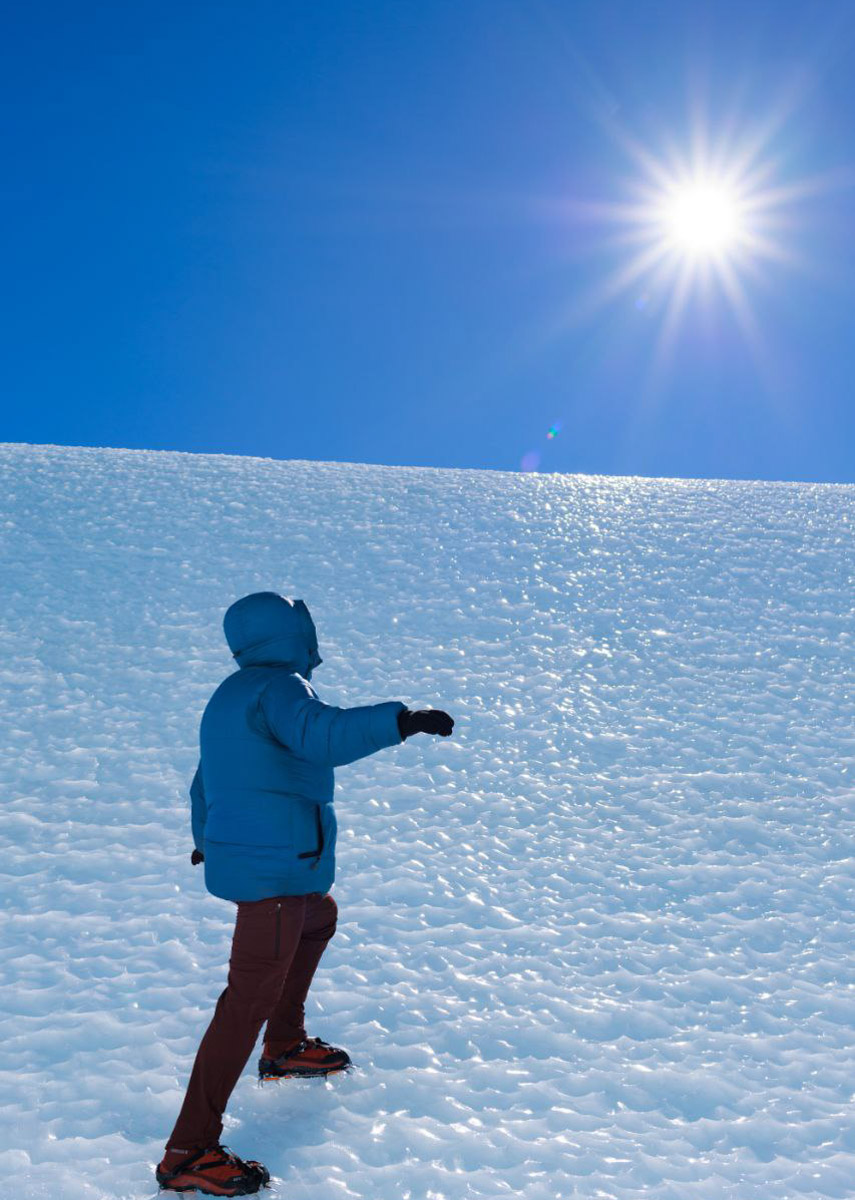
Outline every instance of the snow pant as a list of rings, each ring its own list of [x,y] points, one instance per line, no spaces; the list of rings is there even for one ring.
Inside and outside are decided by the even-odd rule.
[[[314,893],[302,896],[282,896],[251,902],[239,902],[230,958],[227,986],[219,997],[213,1018],[199,1047],[180,1114],[166,1149],[190,1153],[219,1141],[222,1130],[222,1118],[227,1102],[252,1052],[263,1023],[267,1022],[265,1042],[276,1048],[305,1038],[304,1003],[319,961],[336,928],[337,907],[333,896]]]

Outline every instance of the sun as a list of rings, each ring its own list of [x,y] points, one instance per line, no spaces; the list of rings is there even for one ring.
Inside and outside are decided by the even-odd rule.
[[[570,321],[584,321],[613,303],[629,302],[653,324],[651,379],[658,381],[689,319],[702,314],[706,323],[715,311],[730,311],[757,361],[772,362],[752,301],[752,285],[763,285],[775,269],[804,266],[789,237],[798,227],[794,206],[832,186],[825,178],[777,179],[778,163],[767,155],[766,139],[747,127],[742,136],[716,142],[705,128],[696,130],[682,150],[671,141],[661,154],[631,139],[620,143],[638,168],[635,177],[624,179],[625,198],[585,203],[572,210],[574,218],[596,222],[603,246],[615,255],[616,263],[567,309]]]
[[[637,383],[645,404],[666,393],[666,378],[682,346],[730,347],[733,333],[740,338],[769,391],[790,386],[784,364],[788,348],[772,345],[764,309],[765,298],[784,285],[789,272],[816,279],[818,266],[807,253],[807,235],[816,220],[816,206],[829,193],[851,186],[852,173],[841,165],[812,175],[793,175],[795,156],[788,147],[786,132],[801,93],[796,87],[765,111],[746,112],[734,101],[716,118],[700,94],[690,96],[687,110],[674,129],[660,128],[655,142],[639,139],[625,119],[611,112],[601,120],[602,133],[625,162],[619,174],[615,171],[608,196],[596,197],[579,192],[559,198],[545,210],[566,222],[574,258],[578,247],[602,253],[602,270],[573,276],[571,297],[546,327],[550,338],[614,314],[646,349],[647,364]]]
[[[816,281],[821,266],[808,251],[808,235],[819,219],[817,205],[831,193],[852,187],[853,171],[842,163],[810,175],[792,174],[798,155],[788,143],[787,126],[803,93],[801,83],[783,91],[769,109],[747,111],[734,99],[722,98],[722,111],[714,115],[699,83],[693,83],[684,116],[670,129],[660,124],[654,142],[639,138],[632,128],[633,112],[622,115],[618,103],[591,110],[600,132],[625,163],[608,186],[608,195],[598,197],[576,187],[557,196],[538,199],[538,208],[549,222],[557,217],[567,234],[566,252],[573,264],[567,299],[536,334],[537,346],[598,323],[610,330],[608,370],[628,359],[630,348],[639,369],[628,385],[637,391],[637,421],[671,393],[668,376],[672,367],[696,360],[699,349],[708,361],[734,362],[733,349],[740,341],[769,396],[791,388],[787,346],[773,343],[765,300],[786,286],[789,272]],[[579,257],[600,254],[602,268],[579,267]],[[539,456],[535,452],[523,459],[523,469],[539,469]],[[636,427],[633,417],[626,430],[629,438]]]
[[[664,239],[676,250],[696,258],[711,258],[734,252],[744,236],[744,221],[738,195],[728,184],[712,179],[702,179],[673,187],[663,200],[661,216]]]

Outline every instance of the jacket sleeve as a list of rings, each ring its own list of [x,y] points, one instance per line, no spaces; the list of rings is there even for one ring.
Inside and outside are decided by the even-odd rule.
[[[207,806],[205,798],[201,766],[200,761],[190,787],[191,807],[191,816],[192,834],[195,848],[204,853],[204,834],[207,812]]]
[[[397,722],[397,714],[406,707],[402,702],[394,701],[352,708],[341,708],[321,702],[306,681],[296,675],[289,675],[266,688],[261,700],[262,713],[272,735],[299,757],[312,762],[335,767],[358,760],[384,748],[401,743],[402,739]]]

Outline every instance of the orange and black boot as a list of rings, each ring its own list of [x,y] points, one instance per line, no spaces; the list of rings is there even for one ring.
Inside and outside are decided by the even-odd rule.
[[[217,1142],[208,1148],[198,1151],[168,1168],[165,1159],[156,1168],[156,1179],[161,1189],[182,1192],[197,1190],[207,1195],[228,1197],[254,1194],[269,1183],[270,1175],[266,1168],[256,1161],[243,1161]]]
[[[273,1057],[265,1043],[264,1053],[259,1061],[259,1077],[261,1081],[293,1077],[321,1077],[346,1070],[351,1066],[351,1059],[345,1051],[334,1047],[318,1038],[309,1038],[294,1043],[277,1057]]]

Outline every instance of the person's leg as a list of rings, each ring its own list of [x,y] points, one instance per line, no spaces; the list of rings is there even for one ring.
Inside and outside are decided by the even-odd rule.
[[[306,1038],[305,1021],[305,1001],[317,967],[326,947],[336,930],[337,906],[332,896],[315,893],[306,897],[307,904],[301,937],[287,973],[278,1001],[269,1017],[264,1042],[265,1055],[276,1058],[292,1045]]]
[[[305,897],[293,896],[239,904],[231,955],[227,987],[218,999],[215,1013],[199,1047],[182,1108],[166,1149],[170,1161],[218,1141],[222,1130],[222,1116],[230,1095],[253,1049],[260,1029],[281,996],[282,986],[300,946],[307,906]]]

